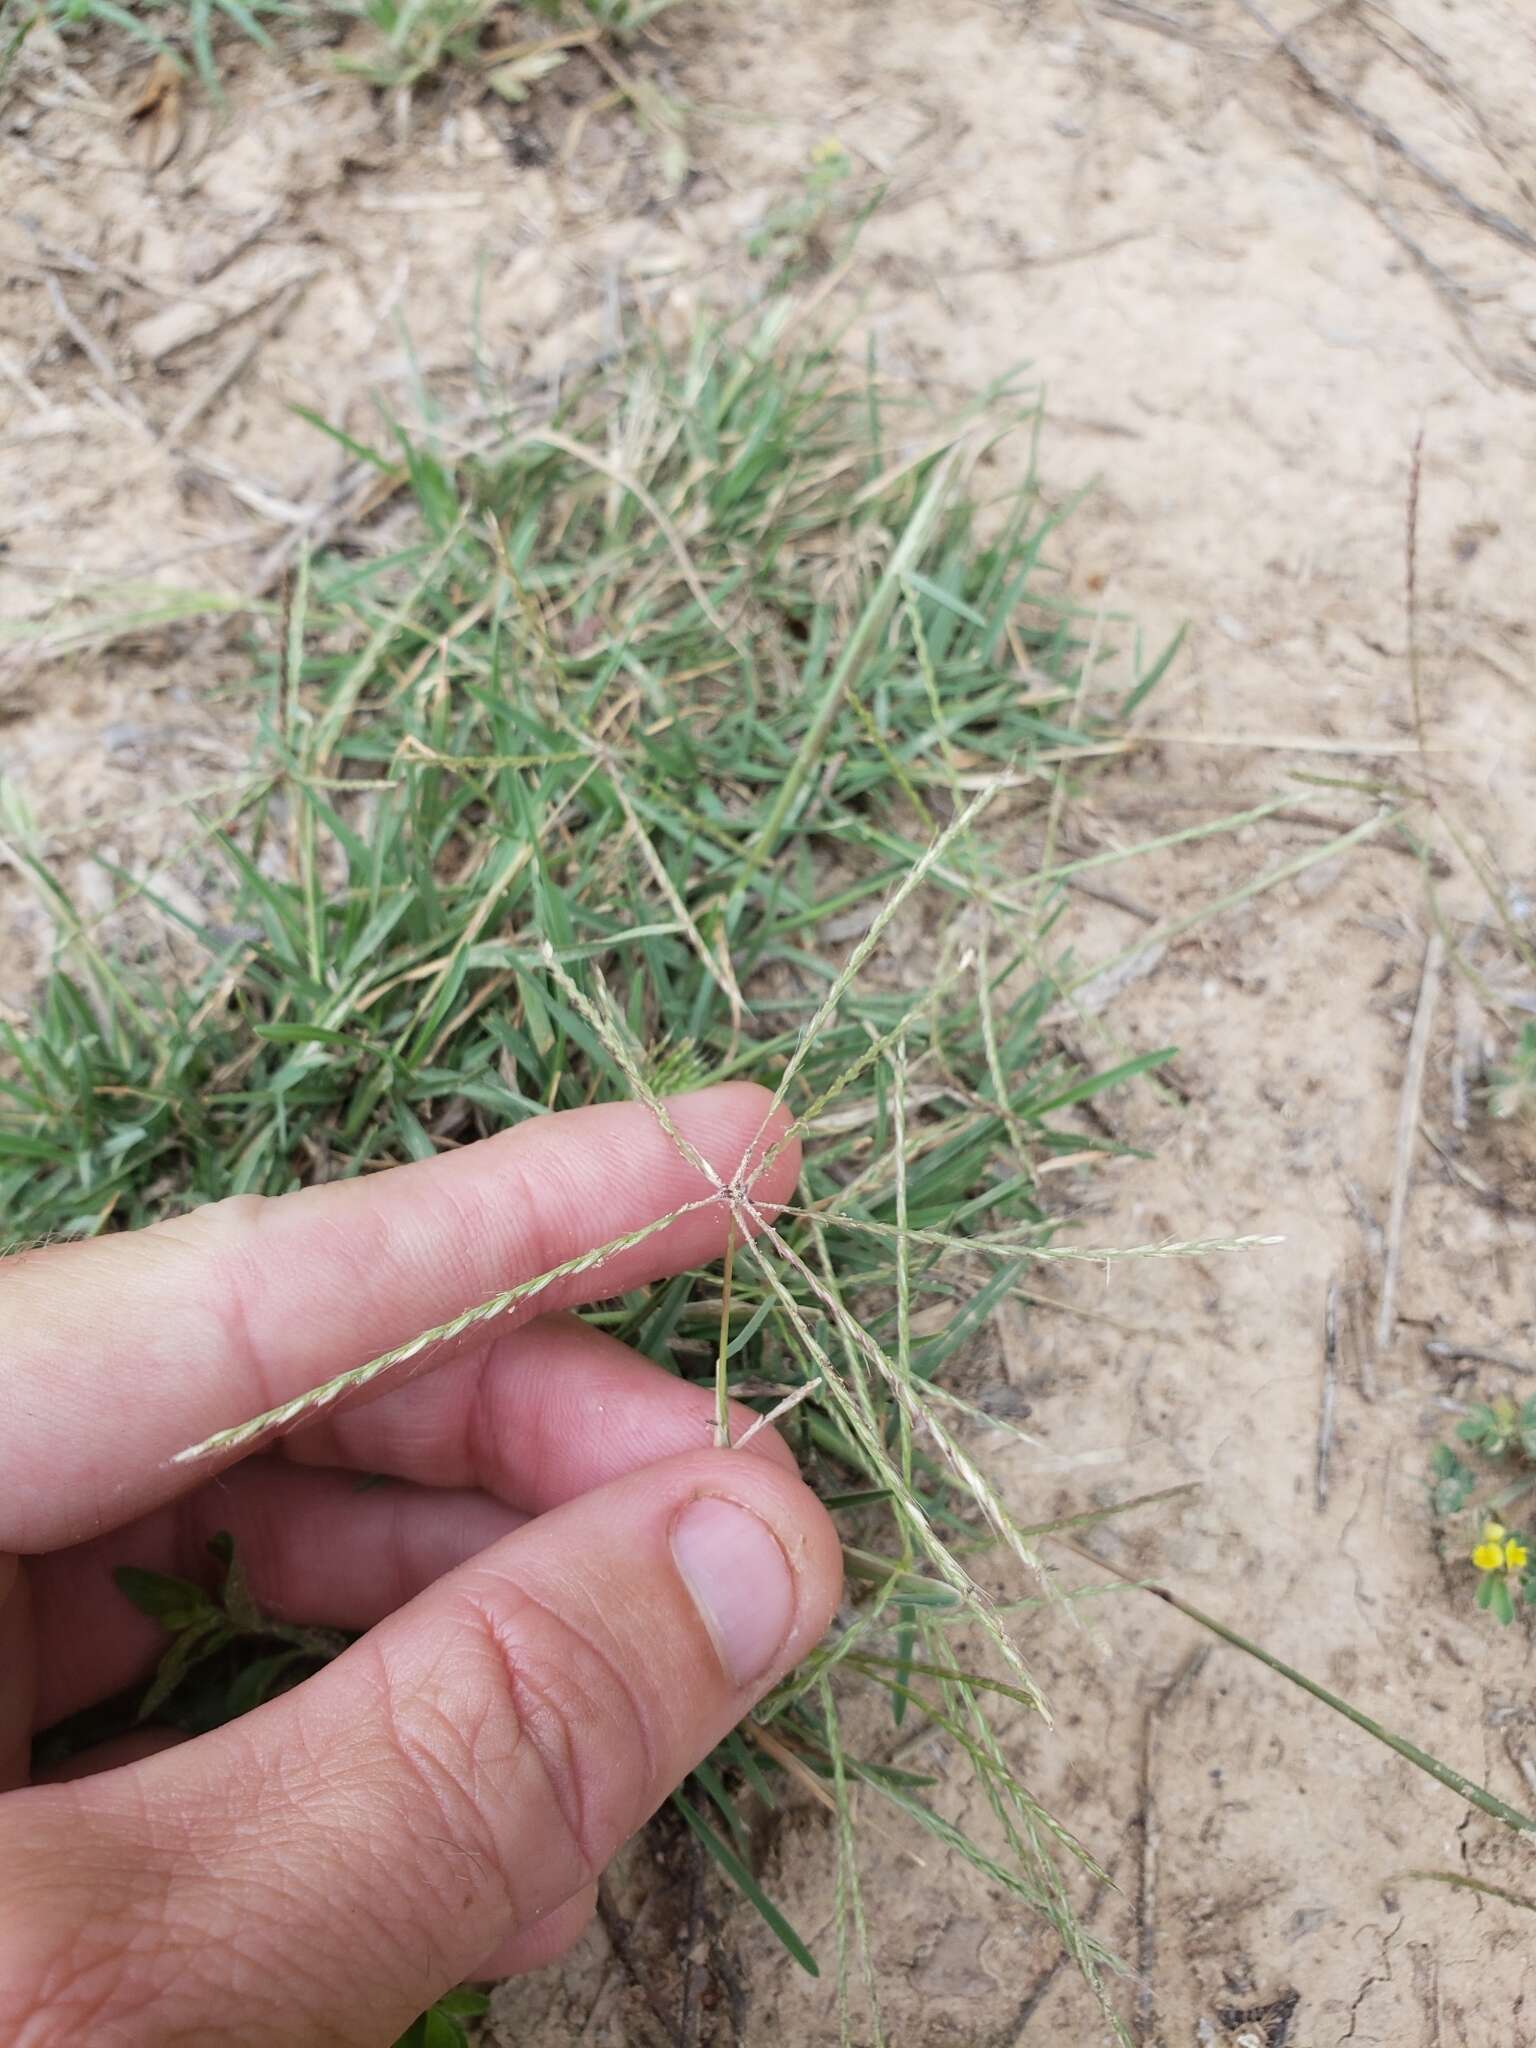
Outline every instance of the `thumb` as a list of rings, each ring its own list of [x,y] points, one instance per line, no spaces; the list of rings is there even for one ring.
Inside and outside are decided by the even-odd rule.
[[[340,2043],[377,2048],[511,1937],[526,1934],[591,1881],[682,1777],[821,1636],[838,1596],[840,1550],[828,1516],[797,1477],[766,1459],[705,1451],[647,1467],[541,1517],[436,1584],[297,1690],[186,1746],[91,1779],[22,1790],[0,1802],[0,2039],[54,2041],[87,2014],[91,2041],[115,2048],[217,2041],[258,2048]]]

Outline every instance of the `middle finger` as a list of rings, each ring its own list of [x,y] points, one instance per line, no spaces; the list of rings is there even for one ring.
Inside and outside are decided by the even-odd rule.
[[[682,1381],[572,1318],[550,1318],[495,1341],[438,1373],[288,1440],[284,1455],[252,1458],[194,1493],[95,1539],[31,1561],[39,1676],[34,1727],[42,1727],[146,1677],[166,1645],[165,1633],[118,1590],[111,1573],[122,1564],[209,1582],[208,1540],[221,1529],[230,1532],[257,1603],[279,1619],[361,1631],[528,1519],[652,1461],[709,1445],[714,1416],[713,1394]],[[791,1464],[774,1432],[763,1431],[749,1449]],[[359,1471],[413,1482],[358,1490]],[[736,1405],[732,1433],[740,1435],[756,1418]],[[294,1469],[295,1458],[329,1469]]]

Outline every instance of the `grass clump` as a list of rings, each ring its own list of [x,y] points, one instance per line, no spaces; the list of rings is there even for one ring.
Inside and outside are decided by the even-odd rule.
[[[990,1545],[1032,1570],[1039,1533],[1012,1521],[973,1448],[975,1412],[947,1379],[1001,1301],[1031,1298],[1042,1263],[1069,1256],[1042,1173],[1105,1141],[1073,1128],[1072,1108],[1163,1055],[1088,1073],[1052,1049],[1061,879],[1016,876],[971,826],[992,799],[1047,809],[1100,738],[1078,703],[1090,636],[1044,560],[1054,523],[1031,482],[984,511],[978,497],[996,427],[977,414],[952,438],[845,375],[833,348],[779,343],[768,329],[744,346],[703,334],[680,356],[642,355],[571,397],[555,421],[505,420],[492,439],[350,442],[396,507],[366,539],[296,566],[277,646],[253,656],[257,733],[250,776],[197,813],[171,889],[118,869],[119,905],[103,927],[80,921],[18,813],[11,836],[58,924],[61,952],[25,1031],[0,1023],[0,1212],[14,1241],[123,1229],[233,1192],[269,1193],[429,1155],[528,1117],[623,1094],[651,1101],[708,1078],[749,1075],[776,1087],[808,1139],[800,1194],[772,1231],[727,1264],[603,1306],[592,1318],[660,1363],[779,1416],[811,1479],[845,1524],[851,1601],[837,1635],[679,1793],[676,1811],[806,1969],[818,1963],[752,1866],[742,1800],[812,1787],[837,1814],[844,1983],[861,1935],[853,1799],[883,1801],[1048,1920],[1100,1990],[1108,1959],[1072,1913],[1071,1871],[1097,1867],[1020,1782],[996,1713],[1045,1707],[999,1611],[971,1575]],[[861,1687],[899,1723],[930,1726],[983,1784],[996,1829],[984,1846],[951,1822],[930,1780],[893,1765],[842,1726]],[[293,1406],[291,1422],[423,1349],[428,1337]],[[990,394],[986,420],[1031,425],[1032,405],[1011,389]]]
[[[344,22],[359,22],[374,32],[371,43],[345,66],[375,85],[396,89],[415,85],[449,68],[481,73],[488,87],[513,100],[523,99],[537,80],[565,62],[574,48],[603,39],[623,45],[678,0],[525,0],[532,17],[520,21],[498,0],[328,0],[324,11]],[[494,23],[505,31],[498,41],[487,42]]]
[[[184,71],[187,60],[211,98],[222,97],[217,38],[231,33],[274,53],[274,32],[288,26],[321,31],[335,39],[354,25],[372,32],[367,47],[344,66],[378,87],[409,89],[451,67],[483,74],[487,87],[512,98],[524,98],[528,85],[565,60],[569,47],[601,38],[623,44],[675,4],[678,0],[523,0],[530,37],[487,50],[486,38],[496,21],[515,29],[518,16],[500,0],[0,0],[0,83],[25,38],[42,22],[70,37],[90,30],[122,37]]]
[[[216,97],[219,91],[219,72],[214,40],[221,31],[235,31],[269,52],[274,48],[267,24],[312,19],[314,8],[300,0],[136,0],[132,6],[115,0],[13,0],[0,15],[8,34],[0,51],[0,83],[4,82],[5,66],[35,25],[43,21],[67,35],[92,28],[119,34],[159,56],[181,62],[183,53],[188,54],[201,81]]]

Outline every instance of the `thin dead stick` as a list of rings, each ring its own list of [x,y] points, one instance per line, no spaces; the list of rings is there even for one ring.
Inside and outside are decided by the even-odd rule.
[[[576,29],[547,37],[511,45],[497,45],[471,59],[477,68],[487,70],[565,49],[590,46],[601,38],[606,31],[600,26]]]
[[[307,548],[316,553],[329,544],[341,530],[378,509],[405,486],[409,473],[405,464],[382,474],[373,463],[359,462],[345,467],[323,501],[308,508],[304,518],[273,543],[256,567],[251,585],[255,597],[266,597],[287,574],[295,556]]]
[[[232,241],[195,267],[190,274],[193,284],[203,285],[212,281],[268,232],[288,211],[288,202],[281,201],[267,208]]]
[[[1437,1362],[1452,1363],[1479,1363],[1492,1365],[1521,1375],[1536,1376],[1536,1361],[1507,1353],[1497,1349],[1459,1343],[1449,1340],[1430,1339],[1423,1344],[1426,1354]]]
[[[1355,1362],[1356,1386],[1363,1401],[1372,1405],[1378,1397],[1371,1329],[1371,1303],[1368,1285],[1361,1285],[1357,1276],[1345,1287],[1342,1298],[1344,1332],[1341,1341]],[[1380,1250],[1381,1232],[1368,1212],[1356,1206],[1357,1194],[1351,1191],[1351,1206],[1366,1238],[1366,1266],[1368,1271],[1370,1258]]]
[[[1400,1107],[1395,1164],[1385,1242],[1385,1254],[1375,1339],[1378,1355],[1389,1347],[1395,1330],[1397,1296],[1402,1250],[1402,1241],[1432,1024],[1444,954],[1444,940],[1437,929],[1426,944],[1419,995],[1410,1035]]]
[[[168,423],[163,436],[165,444],[174,450],[196,423],[209,411],[243,372],[267,340],[281,327],[302,297],[310,282],[319,274],[318,267],[286,282],[269,300],[253,331],[200,387],[192,393]]]
[[[1536,236],[1502,213],[1469,197],[1446,175],[1372,111],[1333,84],[1290,36],[1273,23],[1252,0],[1235,0],[1243,12],[1272,39],[1317,96],[1359,126],[1381,146],[1398,155],[1460,213],[1527,253],[1536,256]]]
[[[1139,4],[1134,0],[1093,0],[1094,12],[1210,53],[1229,55],[1243,55],[1235,44],[1219,43],[1201,35],[1173,17]]]
[[[1386,199],[1362,192],[1330,166],[1329,173],[1340,187],[1368,209],[1405,252],[1449,312],[1471,352],[1490,377],[1526,389],[1536,388],[1536,374],[1524,363],[1507,354],[1496,354],[1484,340],[1478,326],[1472,295],[1409,232]]]
[[[45,274],[46,289],[58,318],[68,334],[106,384],[115,392],[122,388],[121,374],[107,351],[73,311],[53,271],[49,269]]]
[[[836,1813],[837,1803],[831,1792],[814,1774],[799,1755],[764,1726],[754,1720],[748,1720],[745,1726],[748,1737],[778,1763],[800,1786],[829,1811]]]
[[[1159,914],[1147,906],[1111,888],[1079,880],[1069,880],[1066,886],[1094,900],[1116,909],[1149,926],[1157,923]]]
[[[1293,139],[1294,151],[1372,215],[1379,225],[1399,244],[1451,315],[1469,349],[1489,377],[1527,389],[1536,388],[1536,372],[1508,355],[1497,355],[1484,341],[1478,328],[1472,296],[1409,232],[1389,202],[1379,194],[1363,190],[1319,150]]]
[[[1212,733],[1178,730],[1149,729],[1135,735],[1132,744],[1142,747],[1156,745],[1181,745],[1261,751],[1311,752],[1327,755],[1393,756],[1419,752],[1417,741],[1390,736],[1333,737],[1301,734],[1267,733]]]
[[[1148,1708],[1143,1726],[1141,1766],[1142,1846],[1139,1894],[1137,1900],[1137,1976],[1136,2011],[1139,2041],[1150,2042],[1155,2021],[1156,1937],[1161,1920],[1157,1908],[1157,1882],[1161,1842],[1154,1797],[1157,1775],[1156,1766],[1162,1723],[1194,1685],[1211,1654],[1210,1644],[1198,1644],[1169,1682],[1159,1689]]]
[[[1518,175],[1518,140],[1513,148],[1506,146],[1476,98],[1459,83],[1451,67],[1438,50],[1393,14],[1390,0],[1365,0],[1361,25],[1381,47],[1456,106],[1489,153],[1513,176]],[[1399,43],[1388,30],[1403,38]]]
[[[1323,1377],[1315,1472],[1315,1498],[1318,1512],[1325,1510],[1328,1497],[1329,1467],[1334,1428],[1338,1365],[1338,1284],[1335,1278],[1330,1280],[1327,1291],[1324,1319]]]
[[[1467,1188],[1482,1202],[1496,1209],[1503,1210],[1507,1205],[1503,1196],[1489,1182],[1462,1163],[1430,1125],[1424,1120],[1420,1126],[1420,1134],[1441,1159],[1450,1175]]]
[[[45,415],[52,410],[46,397],[19,362],[13,359],[6,350],[0,348],[0,375],[4,375],[21,393],[36,414]]]

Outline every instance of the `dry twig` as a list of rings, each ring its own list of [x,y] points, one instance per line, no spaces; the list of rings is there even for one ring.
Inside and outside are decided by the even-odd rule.
[[[1335,1278],[1330,1280],[1326,1297],[1324,1323],[1323,1377],[1315,1471],[1315,1498],[1318,1511],[1323,1511],[1327,1506],[1330,1460],[1335,1420],[1338,1367],[1338,1282]]]
[[[1450,1364],[1467,1363],[1489,1364],[1518,1374],[1536,1377],[1536,1360],[1519,1357],[1497,1349],[1461,1343],[1452,1340],[1430,1339],[1425,1342],[1424,1349],[1427,1355],[1437,1362]]]
[[[1431,1030],[1445,948],[1440,932],[1432,933],[1426,946],[1418,1000],[1411,1030],[1401,1100],[1393,1181],[1385,1240],[1385,1253],[1376,1331],[1376,1349],[1379,1354],[1389,1347],[1394,1333],[1403,1233]]]

